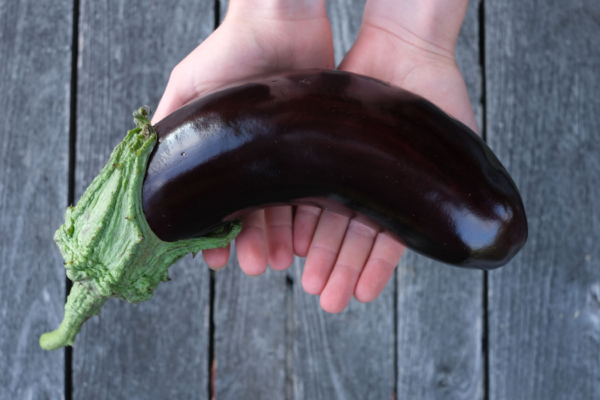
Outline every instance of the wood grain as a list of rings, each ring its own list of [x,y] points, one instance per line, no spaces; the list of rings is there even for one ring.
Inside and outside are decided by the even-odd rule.
[[[286,273],[269,269],[265,274],[257,277],[246,276],[241,270],[236,257],[232,257],[227,267],[216,273],[215,330],[216,381],[216,399],[285,399],[287,374],[286,361],[286,337],[289,333],[286,329],[287,310],[286,301]]]
[[[484,373],[482,353],[483,272],[454,268],[433,261],[407,250],[401,261],[397,273],[398,296],[397,300],[398,318],[397,332],[398,364],[397,399],[482,399],[484,395]],[[471,1],[457,42],[456,57],[466,82],[477,121],[481,125],[481,74],[479,64],[479,41],[478,2]]]
[[[142,0],[133,2],[119,1],[114,2],[82,0],[80,14],[77,115],[77,153],[75,198],[79,197],[107,160],[110,153],[133,125],[131,112],[145,103],[155,108],[166,85],[171,69],[212,31],[214,22],[213,3],[188,0],[169,2]],[[100,315],[87,321],[76,341],[73,352],[73,399],[167,399],[208,398],[209,365],[208,359],[209,317],[209,271],[203,263],[188,256],[170,269],[171,282],[161,284],[152,300],[137,306],[113,299],[104,306]]]
[[[594,0],[572,2],[551,0],[499,1],[486,2],[486,57],[488,138],[491,146],[513,177],[522,194],[529,221],[529,240],[521,253],[507,267],[489,274],[490,380],[490,399],[600,399],[600,245],[600,90],[600,49],[596,40],[600,35],[600,3]]]
[[[479,15],[483,0],[470,0],[463,24],[460,31],[455,51],[455,58],[461,72],[465,80],[478,127],[481,133],[483,125],[483,80],[481,60],[481,53],[480,26]]]
[[[515,179],[523,195],[530,220],[530,240],[524,251],[507,267],[489,274],[489,399],[590,399],[600,397],[600,250],[596,244],[600,238],[600,135],[599,97],[600,51],[593,40],[600,32],[600,5],[591,0],[568,3],[500,0],[486,3],[486,66],[488,141]],[[304,293],[300,284],[303,260],[298,258],[289,273],[270,271],[259,279],[246,278],[235,262],[216,275],[215,338],[217,398],[390,398],[395,389],[397,398],[432,399],[477,399],[485,397],[482,352],[482,273],[445,267],[408,253],[401,262],[396,279],[373,304],[354,303],[339,316],[322,312],[317,298]],[[64,353],[38,350],[38,334],[59,325],[64,299],[64,271],[59,251],[49,239],[62,221],[67,189],[72,2],[53,2],[52,6],[0,0],[0,185],[0,267],[5,278],[0,285],[0,368],[0,398],[59,398],[64,395]],[[80,196],[131,125],[130,111],[142,104],[156,105],[173,66],[213,30],[214,2],[95,2],[81,0],[78,70],[76,198]],[[209,377],[209,275],[203,262],[188,257],[171,270],[173,281],[160,287],[153,301],[136,306],[114,300],[84,326],[73,352],[73,398],[207,398]],[[477,2],[471,2],[457,50],[457,59],[466,79],[478,122],[482,125]],[[357,35],[364,1],[339,0],[327,2],[336,44],[337,64]],[[222,18],[228,2],[220,1]]]
[[[335,64],[338,66],[347,52],[349,51],[357,37],[359,32],[362,20],[362,15],[366,4],[366,0],[335,0],[327,2],[327,13],[331,24],[334,41]]]
[[[64,391],[64,351],[46,352],[39,347],[38,341],[41,334],[57,327],[62,319],[65,296],[65,277],[62,257],[52,239],[54,232],[63,221],[64,210],[67,206],[71,64],[72,22],[72,3],[64,0],[40,3],[0,0],[0,277],[0,399],[34,398],[39,399],[60,398]]]
[[[294,376],[294,399],[392,399],[394,388],[394,338],[393,281],[390,282],[382,294],[374,302],[365,304],[352,300],[347,309],[338,314],[330,314],[320,309],[318,296],[312,296],[304,292],[301,286],[301,277],[304,260],[297,258],[294,268],[294,350],[293,354]]]

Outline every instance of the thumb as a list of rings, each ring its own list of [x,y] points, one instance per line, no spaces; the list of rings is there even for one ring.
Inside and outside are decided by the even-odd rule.
[[[156,123],[177,109],[197,98],[206,92],[229,82],[237,80],[252,74],[256,74],[251,58],[244,46],[244,39],[232,40],[237,35],[224,23],[177,65],[172,71],[166,88],[152,119],[152,124]]]

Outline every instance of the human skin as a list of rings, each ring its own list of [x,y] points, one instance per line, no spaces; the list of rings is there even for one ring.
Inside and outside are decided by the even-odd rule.
[[[292,264],[294,254],[306,258],[302,279],[304,291],[320,296],[320,305],[326,311],[334,313],[344,311],[353,296],[360,302],[370,302],[381,294],[406,248],[390,237],[349,218],[312,207],[298,206],[294,214],[291,206],[281,206],[255,212],[242,218],[243,230],[236,238],[236,248],[240,267],[249,276],[264,274],[269,264],[274,270],[284,270]],[[333,45],[330,25],[323,0],[231,0],[227,16],[217,30],[175,67],[152,122],[156,123],[176,109],[215,87],[253,75],[281,70],[312,68],[334,69]],[[477,127],[465,84],[454,58],[454,47],[468,4],[468,0],[369,0],[366,5],[361,28],[357,40],[338,68],[389,82],[423,96],[476,131]],[[230,248],[203,250],[203,258],[212,269],[219,269],[227,264]]]

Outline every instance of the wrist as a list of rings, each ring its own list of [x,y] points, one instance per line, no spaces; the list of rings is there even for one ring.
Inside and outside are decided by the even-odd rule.
[[[425,50],[453,57],[456,43],[468,4],[468,0],[368,0],[364,11],[363,23],[382,29],[398,37],[403,41]]]
[[[227,15],[242,18],[261,18],[281,20],[293,20],[308,19],[326,16],[325,0],[230,0]]]

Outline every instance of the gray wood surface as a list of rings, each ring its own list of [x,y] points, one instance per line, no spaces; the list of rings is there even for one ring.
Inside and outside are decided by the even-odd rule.
[[[329,0],[327,3],[327,13],[330,20],[334,42],[335,64],[338,66],[347,52],[349,51],[357,37],[359,32],[362,20],[362,15],[366,4],[366,0]]]
[[[0,394],[0,399],[59,399],[64,391],[64,351],[48,352],[41,350],[38,343],[40,334],[56,328],[62,319],[65,296],[65,275],[61,256],[52,239],[54,232],[62,223],[68,195],[68,168],[72,24],[72,1],[60,0],[38,4],[0,0],[0,277]]]
[[[508,266],[488,274],[488,310],[484,310],[483,273],[442,266],[408,251],[381,297],[369,304],[352,303],[342,314],[330,315],[319,308],[318,298],[304,293],[300,282],[304,259],[297,258],[288,272],[269,271],[259,278],[245,277],[235,259],[214,275],[214,372],[216,399],[395,399],[584,400],[600,398],[600,143],[600,14],[598,0],[561,1],[503,0],[485,2],[485,49],[480,49],[479,1],[472,0],[457,48],[457,60],[466,80],[478,123],[482,127],[484,107],[488,142],[513,176],[523,195],[531,227],[527,247]],[[210,379],[210,273],[200,258],[187,257],[170,270],[171,282],[161,285],[152,300],[136,306],[114,299],[84,325],[73,349],[72,376],[65,376],[65,351],[45,352],[38,347],[39,333],[55,328],[62,318],[65,290],[63,261],[52,239],[67,206],[73,1],[36,2],[0,0],[0,275],[0,399],[71,399],[64,386],[72,378],[72,399],[208,399]],[[110,152],[133,125],[131,111],[143,104],[156,107],[173,67],[214,30],[215,2],[188,0],[161,2],[148,0],[103,2],[80,0],[75,187],[76,201],[106,161]],[[364,0],[328,0],[338,64],[358,34]],[[480,50],[485,50],[485,95],[480,67]],[[219,1],[221,19],[229,2]],[[484,331],[486,315],[489,322],[488,339]]]
[[[216,399],[285,399],[290,387],[287,383],[289,369],[286,363],[289,356],[287,352],[289,330],[286,329],[288,319],[286,285],[286,272],[269,270],[259,277],[247,277],[240,269],[236,257],[232,257],[228,265],[216,274],[215,330],[216,386]]]
[[[480,58],[481,54],[480,43],[480,28],[479,14],[483,0],[470,0],[462,27],[460,31],[455,52],[456,61],[461,71],[466,83],[471,103],[476,119],[478,127],[481,133],[483,126],[483,79],[481,62]]]
[[[523,196],[529,220],[529,239],[527,245],[511,264],[489,274],[490,358],[490,399],[544,399],[553,400],[572,399],[583,400],[600,398],[600,242],[600,57],[600,4],[597,0],[569,1],[486,1],[486,56],[488,137],[491,146],[512,175]]]
[[[319,305],[319,298],[305,293],[301,286],[301,278],[303,259],[297,258],[295,268],[293,309],[294,321],[294,351],[293,355],[295,399],[392,399],[394,390],[394,334],[393,279],[376,301],[367,304],[359,303],[353,299],[347,309],[338,314],[330,314],[322,310]]]
[[[103,2],[82,0],[80,12],[77,114],[76,199],[106,162],[111,151],[133,125],[131,112],[145,103],[155,108],[167,82],[171,69],[213,30],[214,18],[212,3],[187,0],[172,2],[140,1],[125,1]],[[209,271],[199,260],[188,256],[170,269],[171,282],[161,284],[152,300],[136,306],[114,299],[106,303],[98,317],[91,318],[84,326],[76,341],[73,352],[73,399],[196,399],[208,398],[209,367],[208,362],[209,332]]]
[[[398,347],[397,364],[398,376],[397,399],[482,399],[484,395],[484,372],[482,352],[483,314],[483,272],[454,268],[433,261],[408,250],[400,263],[397,273],[398,296],[397,303],[398,315],[397,338]],[[481,73],[479,63],[479,39],[478,2],[471,0],[457,45],[456,56],[467,85],[477,121],[481,124]]]

